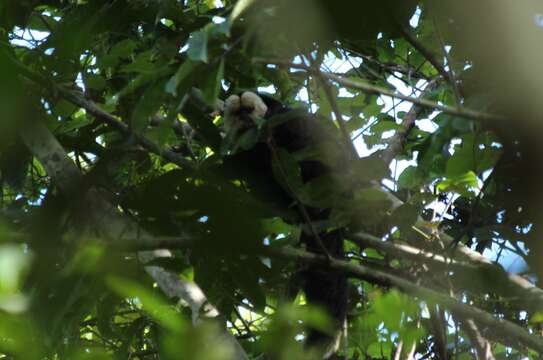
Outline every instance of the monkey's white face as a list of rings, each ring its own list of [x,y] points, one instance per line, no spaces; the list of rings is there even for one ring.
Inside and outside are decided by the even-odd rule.
[[[224,116],[225,118],[224,123],[226,132],[236,131],[253,126],[257,124],[257,119],[264,117],[268,109],[264,102],[257,94],[248,91],[241,94],[241,96],[235,95],[231,95],[225,100],[224,107]],[[251,123],[246,123],[248,118]]]
[[[225,138],[224,138],[221,152],[225,154],[230,153],[235,153],[239,148],[243,149],[247,149],[253,146],[256,142],[258,138],[259,119],[261,119],[265,116],[268,109],[263,100],[256,94],[252,92],[244,92],[240,95],[232,95],[227,98],[224,103],[224,122]]]

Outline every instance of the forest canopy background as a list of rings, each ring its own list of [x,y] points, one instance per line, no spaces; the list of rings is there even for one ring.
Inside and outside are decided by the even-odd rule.
[[[350,276],[348,320],[338,355],[346,359],[513,359],[538,358],[543,350],[541,324],[543,313],[541,215],[541,108],[543,48],[543,6],[536,0],[423,1],[297,0],[182,1],[122,0],[100,1],[2,0],[0,12],[0,359],[247,359],[251,358],[302,359],[316,356],[303,348],[305,324],[327,330],[331,322],[320,309],[308,306],[291,281],[300,266],[315,264]],[[352,153],[340,181],[316,181],[300,185],[298,159],[282,154],[287,177],[301,202],[333,208],[328,227],[346,229],[346,259],[329,261],[298,246],[300,227],[289,220],[294,207],[275,208],[245,186],[264,179],[220,167],[224,142],[219,100],[244,90],[265,92],[293,108],[311,113],[328,124],[338,139],[321,153],[302,155],[330,159],[340,148]]]

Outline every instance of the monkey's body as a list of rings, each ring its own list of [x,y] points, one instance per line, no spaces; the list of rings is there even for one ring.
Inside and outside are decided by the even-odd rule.
[[[318,120],[309,114],[300,112],[280,124],[273,126],[265,139],[258,142],[250,149],[239,152],[231,157],[229,161],[242,171],[248,171],[259,176],[249,176],[254,181],[263,181],[260,185],[253,183],[254,187],[262,186],[267,195],[284,204],[291,205],[297,201],[291,193],[292,189],[285,188],[285,184],[279,185],[280,181],[275,180],[272,165],[275,150],[283,149],[292,154],[307,148],[317,146],[325,141],[331,141],[333,137]],[[319,306],[335,321],[333,334],[327,334],[310,328],[306,340],[307,346],[316,346],[324,348],[324,358],[329,358],[337,349],[342,326],[345,320],[347,304],[347,278],[324,266],[307,266],[298,272],[301,283],[308,304]],[[323,245],[327,254],[335,258],[343,258],[343,242],[342,231],[337,229],[332,231],[320,230],[317,235],[308,229],[306,218],[299,216],[300,225],[305,225],[299,240],[309,251],[324,254]],[[301,179],[304,184],[323,175],[330,175],[333,170],[325,163],[316,159],[299,161]],[[266,106],[265,115],[262,111],[260,116],[267,120],[274,118],[278,115],[288,115],[289,109],[270,97],[260,95]],[[297,204],[302,207],[312,222],[326,221],[330,215],[330,209]],[[239,106],[235,111],[243,110],[243,106]]]

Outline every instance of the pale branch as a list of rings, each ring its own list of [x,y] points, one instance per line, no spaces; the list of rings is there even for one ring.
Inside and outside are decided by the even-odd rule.
[[[398,341],[398,344],[394,350],[392,358],[392,360],[401,360],[401,357],[404,343],[403,340],[399,340],[401,341]]]
[[[446,322],[444,318],[444,312],[439,305],[430,305],[428,306],[430,317],[429,327],[432,332],[434,345],[434,350],[437,355],[437,358],[443,360],[447,359],[447,326]]]
[[[472,319],[468,319],[463,322],[462,326],[470,339],[476,350],[477,356],[477,360],[496,360],[491,350],[491,345],[489,341],[482,335],[476,323]]]
[[[35,121],[27,121],[20,134],[30,150],[42,164],[49,175],[62,192],[71,195],[75,193],[81,185],[82,175],[57,140],[42,123]],[[108,240],[108,245],[115,245],[116,241],[126,245],[129,239],[142,239],[147,242],[152,237],[129,218],[118,211],[117,207],[110,203],[97,189],[90,188],[83,198],[85,209],[85,218],[88,232],[90,227],[91,235],[97,233]],[[146,265],[145,270],[156,282],[167,297],[183,299],[190,306],[192,314],[193,323],[199,323],[203,317],[215,318],[219,315],[218,311],[208,302],[204,293],[195,283],[183,280],[176,274],[157,266]],[[221,337],[231,345],[235,352],[235,359],[248,360],[244,350],[231,333],[224,329]],[[158,257],[171,257],[171,251],[163,249],[148,251],[138,251],[138,257],[143,264],[147,263]],[[157,237],[158,243],[161,247],[168,244],[161,243],[161,239]],[[82,229],[76,229],[76,233]]]
[[[465,278],[471,280],[476,280],[482,274],[493,279],[493,283],[488,285],[493,291],[502,296],[510,299],[514,297],[517,303],[523,304],[529,309],[539,309],[543,307],[543,290],[537,287],[521,276],[514,274],[507,273],[503,268],[498,265],[494,264],[484,257],[467,262],[458,260],[408,245],[388,242],[370,234],[362,232],[350,233],[348,238],[354,242],[362,248],[369,247],[400,259],[410,260],[419,263],[424,263],[442,270],[454,271]]]
[[[386,165],[389,165],[396,156],[403,151],[406,140],[415,125],[415,122],[424,109],[419,105],[414,104],[404,117],[401,124],[401,129],[398,130],[390,140],[387,148],[382,152],[381,158]],[[437,81],[431,81],[426,87],[419,97],[421,99],[437,87]]]
[[[440,111],[447,114],[461,117],[473,120],[484,121],[503,121],[506,119],[503,116],[481,112],[465,108],[447,106],[429,100],[411,97],[388,90],[383,88],[359,81],[346,78],[342,76],[333,73],[321,72],[321,71],[302,64],[295,64],[289,61],[274,59],[261,59],[257,58],[252,60],[257,63],[272,64],[303,70],[313,75],[325,77],[345,87],[359,90],[371,94],[377,94],[403,100],[426,108]]]
[[[348,238],[355,243],[361,248],[372,248],[397,258],[416,262],[428,264],[440,269],[461,270],[467,271],[476,270],[477,266],[470,264],[461,262],[452,258],[414,247],[414,246],[393,242],[383,240],[373,235],[360,231],[349,234]]]
[[[332,269],[346,273],[353,277],[374,283],[386,284],[397,288],[406,293],[417,297],[429,303],[438,303],[449,309],[453,314],[457,314],[462,317],[472,319],[479,324],[490,327],[506,344],[515,341],[543,354],[543,339],[538,336],[531,334],[522,327],[507,320],[495,317],[491,314],[481,309],[464,303],[454,298],[429,288],[421,286],[395,275],[376,269],[342,260],[334,259],[329,260],[324,256],[302,250],[286,247],[280,248],[267,248],[266,254],[286,259],[299,261],[310,264],[319,264],[323,266],[328,266]]]

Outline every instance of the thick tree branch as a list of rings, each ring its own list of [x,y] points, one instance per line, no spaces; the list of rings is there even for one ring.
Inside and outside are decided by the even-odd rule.
[[[419,263],[424,263],[441,270],[452,271],[464,278],[471,281],[476,281],[484,276],[484,278],[492,278],[493,282],[485,282],[492,291],[500,295],[509,299],[515,297],[516,303],[521,304],[528,309],[540,309],[543,305],[543,291],[519,275],[510,274],[505,271],[499,266],[490,262],[489,260],[483,257],[472,260],[469,263],[448,257],[408,245],[386,242],[379,238],[363,232],[359,232],[349,235],[349,238],[363,248],[370,247],[400,259],[410,260]]]
[[[409,245],[385,241],[373,235],[359,231],[355,233],[348,234],[348,238],[362,248],[372,248],[395,258],[425,264],[442,271],[451,271],[467,281],[477,282],[484,278],[493,278],[492,282],[485,281],[486,286],[494,292],[510,300],[514,297],[515,303],[522,305],[529,309],[540,309],[543,305],[543,291],[520,276],[508,273],[499,266],[490,262],[485,258],[486,262],[477,261],[473,263],[438,254]],[[141,237],[133,239],[129,239],[116,243],[119,247],[132,250],[165,248],[172,249],[186,248],[194,245],[194,241],[190,236],[184,237]]]
[[[456,299],[431,289],[421,286],[392,274],[362,265],[341,260],[333,259],[329,260],[325,257],[302,250],[284,247],[280,248],[268,249],[267,253],[270,255],[312,264],[319,264],[323,266],[328,266],[332,269],[349,274],[354,277],[374,283],[384,284],[388,284],[401,290],[406,293],[419,298],[430,303],[438,303],[449,309],[453,314],[457,314],[464,318],[470,318],[482,325],[488,326],[492,328],[496,335],[500,337],[504,343],[510,344],[511,341],[520,343],[543,354],[543,339],[538,336],[531,334],[523,328],[511,322],[504,319],[497,318],[481,309],[463,303]]]

